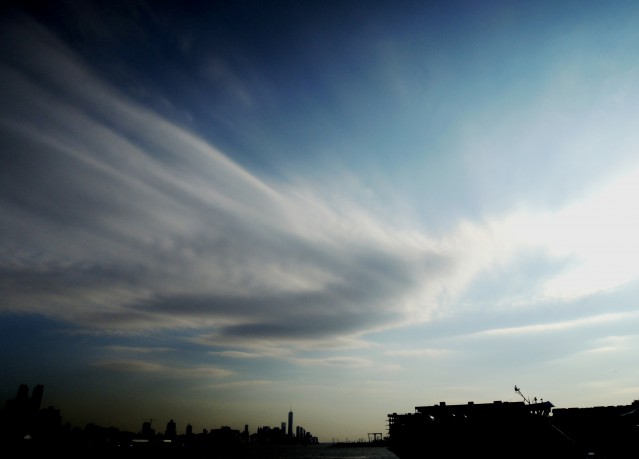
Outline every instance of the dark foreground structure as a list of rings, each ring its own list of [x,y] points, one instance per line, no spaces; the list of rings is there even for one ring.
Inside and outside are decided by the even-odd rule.
[[[588,408],[563,408],[553,410],[552,423],[574,441],[582,450],[587,452],[589,456],[611,458],[639,458],[639,400],[636,400],[629,405],[592,407]]]
[[[526,400],[521,402],[497,402],[480,404],[446,405],[443,401],[438,405],[416,407],[414,413],[388,415],[388,448],[401,459],[454,458],[482,457],[493,458],[550,458],[554,459],[601,458],[639,458],[639,399],[628,406],[553,409],[551,402],[532,402]]]

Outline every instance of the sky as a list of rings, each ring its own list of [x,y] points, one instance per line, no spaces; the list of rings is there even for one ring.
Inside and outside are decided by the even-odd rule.
[[[132,1],[22,2],[2,6],[0,23],[0,396],[13,399],[20,384],[45,385],[43,405],[60,408],[63,421],[81,427],[90,422],[138,432],[147,418],[160,433],[172,418],[181,434],[189,423],[194,429],[279,427],[292,408],[296,423],[324,441],[367,438],[368,432],[386,432],[387,414],[432,404],[522,400],[512,387],[561,407],[629,404],[639,397],[639,34],[637,2],[566,1],[562,2],[257,1],[209,2]]]

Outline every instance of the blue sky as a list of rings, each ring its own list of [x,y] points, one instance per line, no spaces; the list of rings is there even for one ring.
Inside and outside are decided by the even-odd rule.
[[[177,2],[56,2],[38,6],[3,8],[0,44],[0,201],[1,377],[0,394],[11,399],[20,383],[45,385],[45,402],[60,407],[64,419],[78,426],[90,422],[136,430],[150,417],[161,431],[170,418],[183,428],[279,426],[293,406],[296,422],[324,440],[362,437],[385,429],[386,414],[428,404],[517,399],[513,386],[561,407],[624,404],[638,398],[639,207],[639,108],[639,9],[631,2],[318,2],[251,2],[188,5]]]

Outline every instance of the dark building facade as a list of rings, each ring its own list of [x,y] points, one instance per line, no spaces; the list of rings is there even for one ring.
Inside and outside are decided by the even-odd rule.
[[[1,436],[9,440],[38,439],[55,436],[61,430],[61,418],[59,410],[52,407],[41,409],[44,390],[44,385],[37,384],[29,396],[29,387],[25,384],[21,384],[14,399],[6,401],[5,408],[0,417],[1,427]]]

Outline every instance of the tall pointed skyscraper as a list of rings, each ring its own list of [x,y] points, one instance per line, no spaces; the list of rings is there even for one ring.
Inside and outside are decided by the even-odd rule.
[[[293,436],[293,415],[292,408],[289,412],[288,417],[288,436],[291,437]]]

